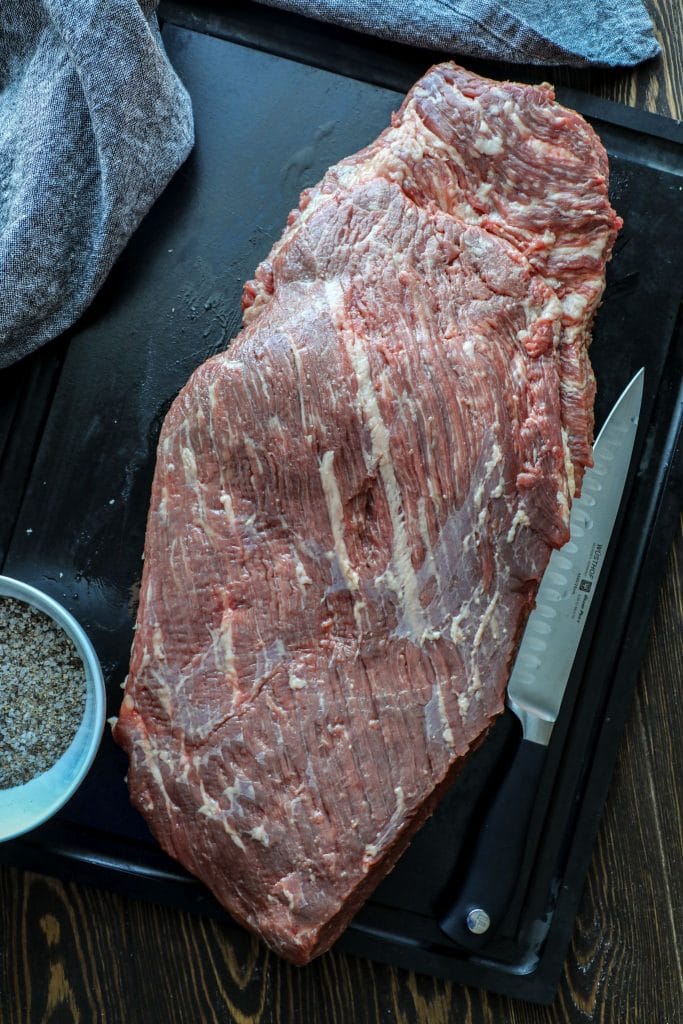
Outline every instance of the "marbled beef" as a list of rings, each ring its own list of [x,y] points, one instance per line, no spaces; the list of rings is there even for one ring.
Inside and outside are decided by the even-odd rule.
[[[550,551],[567,540],[569,506],[591,451],[593,379],[586,351],[592,319],[604,285],[604,270],[619,223],[608,202],[606,154],[582,118],[556,104],[550,88],[493,83],[449,64],[434,68],[414,87],[388,129],[370,147],[336,165],[302,199],[281,240],[244,290],[245,327],[227,350],[200,366],[175,401],[162,428],[147,531],[141,595],[130,672],[115,737],[128,752],[130,795],[164,848],[206,883],[232,914],[284,956],[301,964],[328,947],[395,860],[501,708],[509,667]]]

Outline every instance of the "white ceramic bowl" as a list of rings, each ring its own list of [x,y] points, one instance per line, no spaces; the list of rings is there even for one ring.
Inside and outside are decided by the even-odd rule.
[[[85,777],[95,757],[103,734],[106,712],[106,702],[103,675],[96,653],[84,630],[70,613],[56,601],[38,589],[17,580],[0,575],[0,597],[9,597],[23,601],[45,613],[62,628],[74,643],[83,662],[86,681],[86,700],[83,718],[71,744],[53,766],[24,784],[0,790],[0,841],[12,839],[42,824],[58,811],[74,793]]]

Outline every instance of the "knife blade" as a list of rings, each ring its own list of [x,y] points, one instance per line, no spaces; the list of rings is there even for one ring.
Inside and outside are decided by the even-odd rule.
[[[439,921],[442,931],[462,947],[477,950],[493,938],[514,895],[525,848],[526,836],[549,744],[595,592],[621,502],[634,447],[643,392],[644,369],[638,371],[615,404],[593,447],[594,466],[584,474],[581,497],[574,499],[570,517],[570,540],[550,557],[508,681],[506,703],[522,724],[522,737],[509,768],[487,812],[456,899]]]

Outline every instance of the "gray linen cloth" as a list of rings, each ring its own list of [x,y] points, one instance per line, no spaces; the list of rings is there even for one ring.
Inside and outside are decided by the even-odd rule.
[[[155,16],[156,0],[6,0],[0,3],[0,367],[10,364],[71,326],[91,301],[129,237],[187,155],[194,141],[190,100],[165,56]],[[437,48],[448,53],[538,64],[634,64],[660,52],[641,0],[604,0],[600,5],[584,0],[371,0],[261,0],[301,14],[406,43]]]
[[[438,49],[451,54],[538,65],[562,65],[578,67],[593,64],[610,67],[635,65],[660,53],[651,22],[641,0],[464,0],[259,0],[264,3],[306,16],[407,44]]]
[[[193,143],[193,122],[189,98],[163,52],[152,0],[4,0],[0,5],[0,368],[18,359],[72,325],[92,299],[127,240],[189,152]]]

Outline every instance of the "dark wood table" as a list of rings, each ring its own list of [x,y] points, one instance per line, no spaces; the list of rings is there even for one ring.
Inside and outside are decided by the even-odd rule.
[[[544,1009],[333,952],[304,969],[290,967],[248,936],[228,930],[213,920],[9,867],[0,867],[0,1024],[76,1021],[139,1022],[335,1022],[339,1024],[390,1021],[406,1024],[571,1022],[611,1024],[680,1024],[683,1020],[683,742],[683,530],[679,529],[661,592],[636,693],[621,748],[556,1002]],[[663,49],[662,58],[632,72],[548,70],[550,80],[677,119],[683,118],[683,6],[679,0],[647,0]]]

